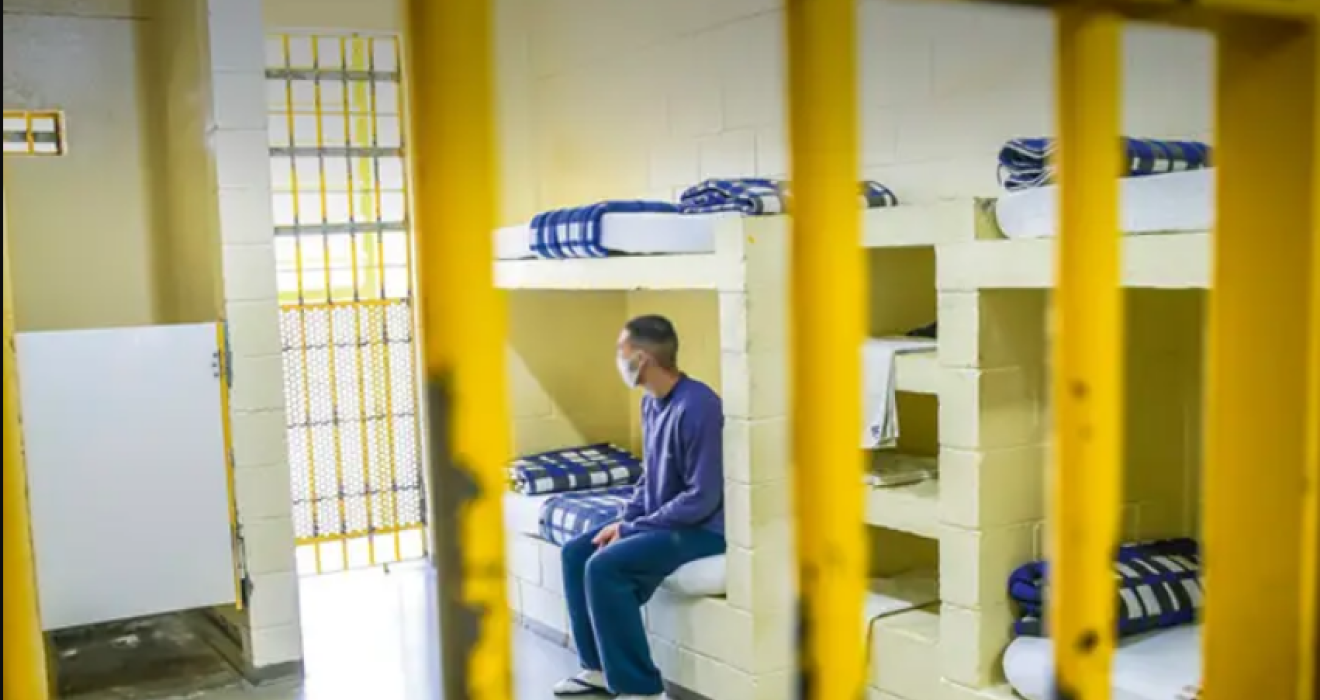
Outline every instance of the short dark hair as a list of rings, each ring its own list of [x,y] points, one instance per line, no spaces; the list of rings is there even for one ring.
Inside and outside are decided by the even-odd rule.
[[[651,355],[662,368],[670,370],[676,369],[679,346],[679,340],[673,324],[665,317],[658,315],[644,315],[632,319],[624,325],[630,343],[639,347]]]

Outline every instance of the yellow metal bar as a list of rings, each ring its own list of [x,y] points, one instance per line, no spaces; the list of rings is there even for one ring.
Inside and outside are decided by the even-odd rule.
[[[512,696],[510,670],[510,623],[505,587],[502,497],[509,445],[505,366],[506,310],[504,297],[494,288],[490,236],[495,224],[496,196],[492,3],[466,0],[408,0],[408,77],[415,205],[428,423],[430,514],[436,565],[443,677],[441,695],[452,700],[507,700]]]
[[[358,239],[356,233],[350,233],[350,248],[354,328],[355,334],[353,348],[354,361],[357,378],[357,406],[361,421],[359,439],[361,451],[361,466],[363,485],[363,504],[368,532],[374,532],[375,524],[371,491],[370,449],[366,383],[366,367],[363,359],[365,338],[363,332],[360,279]],[[345,145],[351,147],[353,143],[353,117],[351,111],[352,99],[348,80],[343,80],[342,90]],[[351,158],[345,160],[349,222],[356,222],[358,218],[357,202],[355,201],[354,164]],[[341,36],[340,41],[341,66],[346,75],[350,67],[350,42]],[[375,566],[377,562],[375,536],[368,538],[368,556],[370,565]],[[354,47],[354,57],[360,57],[360,52]],[[344,530],[350,529],[345,521]]]
[[[1219,700],[1291,698],[1314,700],[1314,695],[1297,696],[1302,669],[1316,660],[1302,658],[1303,641],[1298,620],[1303,574],[1301,553],[1307,437],[1318,428],[1308,421],[1309,319],[1316,200],[1320,185],[1317,169],[1316,27],[1243,19],[1220,28],[1218,55],[1218,172],[1213,284],[1209,307],[1204,525],[1207,599],[1205,617],[1205,699]],[[1282,555],[1265,556],[1262,547]]]
[[[1320,585],[1320,195],[1312,198],[1311,247],[1310,343],[1307,364],[1309,368],[1309,411],[1305,424],[1308,431],[1308,453],[1304,477],[1303,499],[1304,519],[1302,530],[1301,562],[1303,575],[1299,619],[1302,628],[1300,657],[1303,661],[1298,686],[1297,699],[1320,697]],[[1320,134],[1312,127],[1312,178],[1320,178]],[[1313,123],[1320,114],[1320,69],[1312,75]],[[1313,65],[1320,65],[1320,40],[1313,37],[1312,48],[1314,55]],[[1320,189],[1320,183],[1313,179],[1312,189]]]
[[[406,306],[408,301],[399,299],[364,299],[362,300],[353,302],[352,305],[371,309],[386,309],[392,306]],[[313,311],[327,311],[345,306],[345,304],[316,302],[311,302],[303,304],[298,304],[297,308],[302,311],[312,312]]]
[[[1320,14],[1320,4],[1314,0],[1198,0],[1196,9],[1206,14],[1207,18],[1235,19],[1239,16],[1258,17],[1312,21]],[[1161,8],[1180,9],[1189,4],[1183,0],[1112,0],[1111,5],[1124,6],[1140,9],[1147,6]]]
[[[299,538],[295,542],[300,546],[306,546],[316,544],[339,544],[345,540],[353,540],[367,537],[373,534],[365,531],[342,534]],[[420,524],[400,527],[383,527],[374,531],[375,535],[392,535],[424,530],[425,526]]]
[[[347,507],[345,501],[345,471],[343,451],[342,426],[340,420],[337,357],[338,352],[335,323],[336,300],[333,295],[332,254],[328,233],[323,233],[322,240],[326,301],[332,308],[326,313],[327,345],[327,367],[329,382],[329,398],[332,417],[332,445],[335,469],[336,501],[341,531],[347,530]],[[323,152],[325,148],[325,131],[322,84],[318,78],[313,84],[317,157],[318,189],[321,224],[328,224],[328,194],[326,164]],[[321,68],[320,37],[313,34],[311,38],[311,49],[313,65],[317,69]],[[347,540],[343,540],[342,555],[346,564],[350,558]]]
[[[345,540],[354,540],[364,538],[373,534],[366,531],[359,531],[343,534],[338,534],[300,538],[295,541],[298,546],[306,546],[314,544],[339,544]],[[423,530],[424,525],[418,524],[401,527],[381,527],[374,531],[375,535],[401,534]]]
[[[236,499],[236,482],[232,420],[228,377],[230,371],[228,350],[229,346],[225,322],[221,321],[216,327],[217,355],[220,374],[220,399],[222,415],[221,420],[225,457],[226,473],[234,571],[234,581],[236,596],[236,608],[241,612],[244,607],[244,592],[242,572],[239,567],[241,560],[241,544],[239,538],[239,523]]]
[[[1194,3],[1183,0],[1087,0],[1088,4],[1098,9],[1108,9],[1131,18],[1179,26],[1198,26],[1211,29],[1239,19],[1256,17],[1289,21],[1312,22],[1320,15],[1320,0],[1198,0]],[[1071,4],[1076,0],[973,0],[982,4],[1027,6],[1032,7],[1061,7]]]
[[[298,317],[301,339],[298,350],[302,383],[303,409],[307,419],[306,440],[309,515],[314,533],[320,533],[318,494],[315,453],[315,437],[311,417],[311,398],[310,371],[307,345],[308,331],[306,319],[308,311],[301,310]],[[303,239],[301,233],[295,237],[295,273],[298,301],[306,303],[306,285],[304,275],[304,262]],[[296,146],[296,122],[294,115],[293,78],[285,79],[286,120],[290,149]],[[295,225],[302,222],[299,182],[296,160],[290,157],[290,167],[293,217]],[[285,34],[282,38],[283,61],[286,67],[292,67],[291,38]],[[318,545],[314,550],[316,573],[323,573],[322,551]]]
[[[29,518],[28,490],[23,451],[14,338],[15,329],[11,283],[6,197],[4,205],[3,248],[3,387],[4,414],[3,437],[4,447],[3,466],[3,696],[4,700],[46,700],[50,697],[44,643],[40,618],[34,557]]]
[[[852,0],[790,0],[787,6],[790,130],[794,213],[791,250],[791,342],[793,395],[792,438],[795,465],[824,464],[826,469],[795,469],[800,590],[799,631],[799,680],[803,700],[836,700],[861,697],[864,686],[864,646],[860,625],[867,569],[863,517],[863,460],[852,430],[861,415],[859,350],[865,337],[867,266],[859,242],[856,71],[856,2]]]
[[[1055,459],[1051,511],[1051,594],[1048,623],[1055,644],[1057,697],[1068,700],[1104,700],[1110,697],[1109,672],[1115,634],[1114,554],[1117,544],[1122,484],[1124,311],[1120,275],[1120,242],[1118,220],[1118,179],[1122,163],[1119,142],[1121,83],[1119,64],[1121,17],[1111,12],[1083,4],[1057,8],[1056,79],[1059,149],[1061,233],[1057,245],[1057,289],[1053,296],[1053,394]]]
[[[384,378],[385,392],[384,401],[386,418],[384,422],[391,489],[390,496],[391,522],[396,528],[400,525],[399,506],[399,488],[396,427],[394,417],[393,376],[392,357],[387,342],[381,342],[380,354]],[[382,299],[387,299],[385,238],[383,232],[377,234],[377,254],[379,294]],[[379,101],[374,84],[370,94],[370,116],[371,142],[373,146],[379,146]],[[374,161],[375,175],[375,205],[378,221],[383,220],[383,203],[381,175],[378,158]],[[420,440],[420,417],[422,408],[417,401],[416,381],[410,381],[414,389],[413,402],[416,424],[414,435]],[[396,560],[402,560],[402,541],[399,532],[393,534],[393,542]],[[397,39],[393,43],[396,68],[402,69],[402,57]],[[375,39],[369,41],[370,70],[375,71]],[[399,102],[398,112],[402,127],[403,113],[402,106],[403,84],[396,91]],[[381,326],[382,338],[388,338],[388,317],[382,317]],[[413,242],[408,239],[407,244],[410,252]]]

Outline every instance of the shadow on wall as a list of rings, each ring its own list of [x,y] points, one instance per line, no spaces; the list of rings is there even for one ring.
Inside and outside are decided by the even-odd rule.
[[[509,383],[514,453],[521,454],[592,442],[607,441],[640,451],[640,393],[626,389],[617,373],[615,348],[619,334],[628,318],[654,312],[672,319],[680,335],[680,364],[683,370],[720,391],[722,384],[718,295],[708,292],[537,292],[512,292],[509,297]]]
[[[608,441],[623,445],[630,444],[631,425],[628,392],[620,381],[615,368],[615,344],[627,313],[626,294],[614,292],[516,292],[509,294],[509,375],[510,407],[513,418],[513,450],[518,455],[590,442]]]

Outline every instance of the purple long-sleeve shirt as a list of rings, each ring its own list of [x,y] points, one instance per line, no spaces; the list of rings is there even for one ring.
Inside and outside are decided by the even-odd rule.
[[[642,401],[642,418],[644,474],[633,498],[623,509],[621,535],[627,536],[635,532],[687,528],[700,528],[723,534],[724,530],[724,492],[722,436],[724,417],[721,398],[704,383],[683,376],[665,398],[644,397]]]

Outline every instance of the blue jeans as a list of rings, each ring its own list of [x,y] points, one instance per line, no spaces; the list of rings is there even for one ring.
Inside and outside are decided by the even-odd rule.
[[[665,578],[686,563],[726,552],[726,542],[722,535],[698,528],[671,531],[639,532],[598,550],[591,542],[600,530],[593,530],[567,543],[562,550],[564,582],[572,634],[577,646],[580,662],[585,669],[603,672],[610,690],[618,694],[657,695],[664,692],[662,677],[651,657],[641,609]]]

